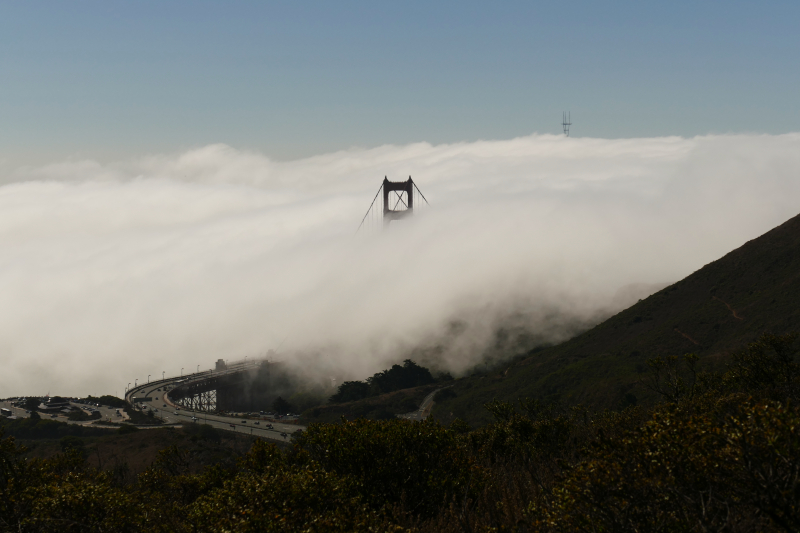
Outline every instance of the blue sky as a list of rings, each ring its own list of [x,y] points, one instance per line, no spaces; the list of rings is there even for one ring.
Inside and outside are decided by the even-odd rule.
[[[508,138],[535,133],[560,133],[561,110],[572,111],[573,135],[610,138],[740,132],[781,133],[800,130],[799,112],[800,2],[501,2],[213,2],[0,2],[0,161],[36,163],[68,157],[115,158],[176,151],[212,143],[224,143],[284,160],[351,147],[422,141],[434,143]]]

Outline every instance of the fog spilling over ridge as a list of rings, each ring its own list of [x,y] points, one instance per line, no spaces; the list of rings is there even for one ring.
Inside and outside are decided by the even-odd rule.
[[[0,397],[22,394],[121,394],[128,381],[211,367],[216,358],[237,359],[280,348],[281,357],[307,371],[363,378],[419,348],[440,367],[458,373],[474,365],[497,345],[497,329],[527,333],[533,340],[555,342],[632,301],[647,288],[679,279],[800,212],[800,134],[774,135],[733,135],[606,140],[537,135],[509,140],[440,145],[422,143],[343,151],[285,163],[223,144],[111,163],[75,159],[28,167],[0,166]],[[432,206],[382,232],[355,232],[384,176],[399,182],[411,175]],[[638,293],[630,284],[646,284]]]

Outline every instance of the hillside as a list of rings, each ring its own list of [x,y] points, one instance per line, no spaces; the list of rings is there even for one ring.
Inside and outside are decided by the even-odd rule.
[[[427,395],[434,390],[443,386],[440,382],[432,384],[399,390],[355,401],[342,403],[326,404],[307,410],[301,415],[301,423],[308,424],[317,422],[338,423],[343,415],[348,421],[361,417],[372,419],[384,419],[399,414],[415,411]]]
[[[597,408],[618,408],[633,402],[648,401],[648,391],[636,383],[647,370],[646,360],[657,356],[676,355],[692,352],[700,356],[704,368],[720,368],[726,355],[752,341],[765,331],[778,334],[800,330],[800,219],[799,215],[704,267],[682,280],[661,290],[586,332],[557,346],[524,354],[507,367],[491,374],[458,380],[452,390],[454,394],[437,402],[432,414],[444,422],[460,417],[474,424],[487,423],[491,416],[481,406],[493,398],[514,401],[522,397],[539,398],[567,403],[585,403]]]

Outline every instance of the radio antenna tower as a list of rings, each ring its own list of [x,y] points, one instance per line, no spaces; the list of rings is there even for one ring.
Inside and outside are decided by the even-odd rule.
[[[562,123],[563,130],[565,135],[569,138],[569,128],[572,124],[571,123],[571,112],[563,112]]]

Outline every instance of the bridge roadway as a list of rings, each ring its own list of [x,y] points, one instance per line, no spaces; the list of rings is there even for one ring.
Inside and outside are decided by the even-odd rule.
[[[166,424],[182,424],[191,423],[208,424],[216,429],[256,436],[267,439],[286,443],[294,432],[306,429],[305,426],[266,421],[262,419],[250,419],[190,410],[183,407],[176,406],[164,398],[166,393],[165,388],[174,386],[179,382],[184,385],[213,376],[236,373],[243,370],[237,369],[225,371],[202,372],[150,382],[133,388],[126,393],[125,399],[130,405],[146,407],[153,409],[156,415]],[[133,403],[133,397],[152,398],[148,401]],[[266,428],[266,424],[271,424],[273,429]]]

